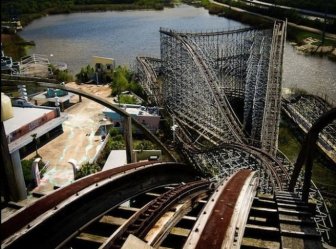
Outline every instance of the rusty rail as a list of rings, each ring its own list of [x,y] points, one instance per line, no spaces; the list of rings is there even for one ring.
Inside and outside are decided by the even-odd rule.
[[[2,222],[1,227],[2,227],[1,240],[4,240],[25,226],[26,226],[33,220],[47,211],[53,208],[63,201],[87,187],[101,181],[112,177],[127,171],[134,170],[143,167],[154,166],[163,163],[153,162],[141,162],[139,163],[134,163],[124,166],[105,171],[100,172],[95,174],[78,180],[72,184],[59,189],[52,193],[48,195],[43,197],[25,208],[22,209],[17,213],[10,217],[6,220]]]
[[[170,208],[178,201],[193,194],[201,191],[205,191],[208,189],[210,182],[205,180],[201,180],[197,181],[179,185],[179,186],[163,194],[155,199],[147,205],[140,211],[135,214],[117,233],[112,235],[110,238],[100,249],[117,248],[121,248],[130,233],[140,238],[144,238],[147,233],[161,216],[164,213]]]

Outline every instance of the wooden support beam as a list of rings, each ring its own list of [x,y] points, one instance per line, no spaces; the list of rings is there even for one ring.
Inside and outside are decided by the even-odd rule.
[[[130,116],[126,116],[128,117],[124,117],[123,122],[124,133],[126,149],[127,163],[131,163],[134,161],[133,152],[133,148],[132,129],[132,120]]]

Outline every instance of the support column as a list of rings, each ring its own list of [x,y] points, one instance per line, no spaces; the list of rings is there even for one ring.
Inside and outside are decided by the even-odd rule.
[[[127,163],[131,163],[134,162],[133,153],[133,148],[132,129],[132,124],[131,117],[129,116],[123,118],[123,124],[125,140],[126,150],[127,159]]]
[[[4,177],[6,185],[7,185],[5,191],[8,191],[7,195],[9,200],[16,201],[22,200],[27,198],[27,193],[22,170],[20,155],[18,150],[10,154],[9,152],[8,145],[5,133],[3,122],[1,122],[1,168],[2,166],[5,173]]]
[[[21,159],[19,151],[19,149],[11,154],[11,157],[13,166],[13,170],[15,179],[15,188],[18,193],[18,196],[19,200],[22,200],[27,198],[27,191],[24,179],[22,167],[21,163]]]

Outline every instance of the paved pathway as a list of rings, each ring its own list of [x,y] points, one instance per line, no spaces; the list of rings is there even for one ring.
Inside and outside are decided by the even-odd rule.
[[[38,152],[42,157],[45,162],[49,162],[49,166],[47,172],[45,173],[40,185],[34,189],[34,192],[47,193],[54,190],[54,186],[64,186],[70,184],[74,179],[73,169],[70,163],[68,163],[70,159],[74,159],[80,164],[92,160],[101,146],[101,138],[100,127],[103,127],[101,121],[103,117],[102,111],[105,107],[83,97],[81,102],[64,111],[68,114],[68,119],[63,124],[63,133],[38,149]],[[77,101],[78,96],[74,97],[74,101]]]

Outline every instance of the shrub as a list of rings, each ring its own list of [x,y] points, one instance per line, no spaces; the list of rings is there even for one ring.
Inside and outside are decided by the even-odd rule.
[[[84,162],[81,167],[76,173],[75,179],[78,179],[88,175],[93,174],[97,172],[101,171],[101,169],[99,165],[94,163],[92,164],[88,163],[90,162]]]

